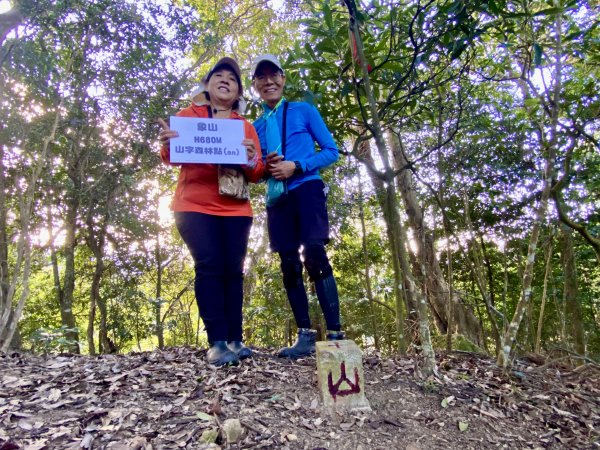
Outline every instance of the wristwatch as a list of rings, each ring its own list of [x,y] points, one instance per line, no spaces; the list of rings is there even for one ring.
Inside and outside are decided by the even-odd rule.
[[[303,169],[299,161],[294,161],[295,166],[294,175],[298,175],[303,173]]]

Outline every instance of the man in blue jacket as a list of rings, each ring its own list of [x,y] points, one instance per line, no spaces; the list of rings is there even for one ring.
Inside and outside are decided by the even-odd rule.
[[[307,296],[302,276],[301,247],[305,267],[315,286],[316,293],[327,324],[327,340],[344,340],[344,335],[341,331],[338,292],[332,269],[324,247],[329,241],[329,226],[326,202],[328,189],[319,175],[319,170],[337,161],[339,153],[332,136],[316,108],[306,102],[287,102],[283,96],[285,77],[281,64],[275,56],[267,54],[256,57],[252,67],[253,86],[263,101],[263,114],[254,123],[266,160],[267,170],[271,176],[287,185],[287,193],[274,202],[269,199],[267,204],[268,226],[271,249],[279,254],[284,285],[298,329],[298,337],[294,344],[279,351],[279,357],[299,358],[315,352],[316,331],[311,328]],[[319,145],[320,151],[316,151],[315,142]]]

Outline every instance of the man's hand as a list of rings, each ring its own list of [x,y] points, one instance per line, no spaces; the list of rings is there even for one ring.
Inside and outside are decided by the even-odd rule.
[[[295,170],[295,163],[292,161],[281,161],[269,166],[271,167],[269,171],[273,177],[279,180],[285,180],[289,178],[294,174]]]
[[[276,152],[271,152],[267,154],[266,159],[267,169],[269,169],[269,166],[274,165],[280,162],[284,159],[283,155],[281,155]]]
[[[162,146],[167,146],[171,138],[174,138],[179,136],[178,132],[170,129],[168,124],[162,119],[158,117],[157,121],[162,128],[159,134],[159,139]]]

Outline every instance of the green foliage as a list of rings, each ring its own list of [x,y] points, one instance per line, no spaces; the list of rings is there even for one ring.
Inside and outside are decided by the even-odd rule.
[[[55,352],[61,353],[67,351],[74,342],[70,340],[67,334],[72,331],[78,331],[76,330],[71,330],[64,326],[53,329],[47,329],[41,328],[36,330],[29,338],[32,344],[32,351],[37,351],[45,354]]]
[[[484,354],[487,352],[476,345],[463,335],[453,334],[452,337],[452,349],[460,351],[478,353]],[[446,341],[447,337],[444,335],[437,335],[432,338],[433,344],[436,349],[442,350],[446,349]]]

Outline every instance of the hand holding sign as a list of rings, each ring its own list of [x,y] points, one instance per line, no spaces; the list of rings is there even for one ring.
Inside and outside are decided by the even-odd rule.
[[[255,142],[251,139],[244,139],[241,144],[246,147],[247,153],[247,157],[248,161],[250,161],[255,157],[256,153]]]
[[[159,139],[162,146],[168,145],[171,138],[174,138],[180,136],[177,132],[170,129],[168,124],[162,119],[158,117],[157,121],[162,128],[159,134]]]
[[[175,163],[202,163],[225,164],[246,164],[248,160],[247,154],[257,152],[253,144],[245,143],[244,134],[244,123],[240,120],[182,117],[171,116],[170,121],[171,129],[162,131],[164,139],[172,139],[170,147],[170,162]]]

